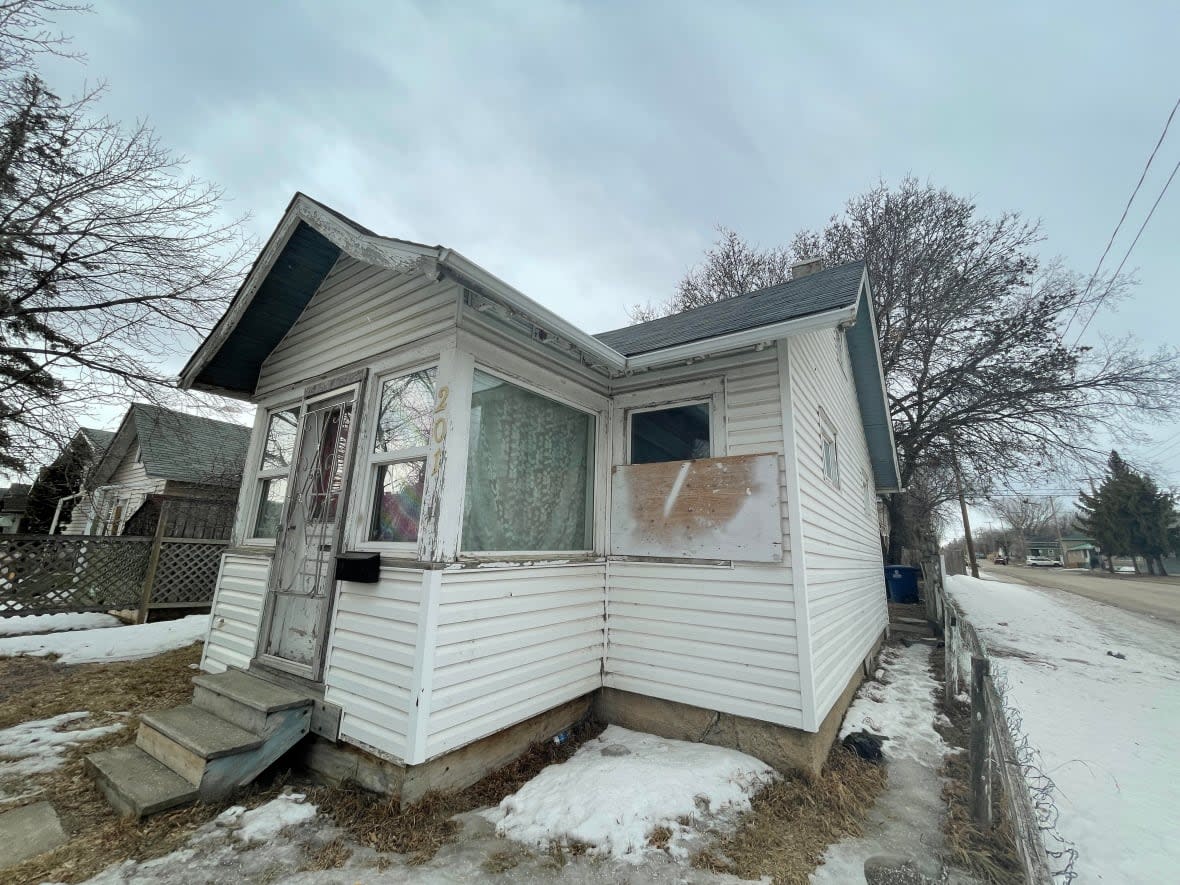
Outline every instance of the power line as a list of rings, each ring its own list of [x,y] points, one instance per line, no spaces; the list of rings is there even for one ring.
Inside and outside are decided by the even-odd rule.
[[[1098,301],[1099,305],[1111,290],[1118,276],[1150,220],[1180,168],[1180,160],[1178,160],[1172,171],[1123,257],[1104,293]],[[1098,312],[1097,305],[1075,339],[1075,347]]]
[[[1167,119],[1157,142],[1148,158],[1137,183],[1131,194],[1103,252],[1091,276],[1084,292],[1062,335],[1064,339],[1077,316],[1082,304],[1089,293],[1112,246],[1145,179],[1149,169],[1159,149],[1163,142],[1180,105],[1180,99],[1178,99]]]

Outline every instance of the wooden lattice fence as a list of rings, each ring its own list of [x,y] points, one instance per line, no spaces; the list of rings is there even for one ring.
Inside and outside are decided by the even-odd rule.
[[[60,612],[105,611],[138,607],[153,539],[140,537],[52,536],[12,535],[0,537],[0,616]]]
[[[161,544],[159,560],[149,600],[149,608],[192,607],[211,605],[214,593],[220,557],[228,541],[180,538],[164,538]]]

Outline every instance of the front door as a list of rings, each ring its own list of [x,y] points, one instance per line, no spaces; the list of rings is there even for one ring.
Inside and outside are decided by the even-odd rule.
[[[310,679],[319,679],[331,603],[335,560],[343,516],[356,398],[356,388],[330,394],[305,403],[302,412],[290,489],[278,534],[269,583],[265,639],[260,659],[264,663]]]

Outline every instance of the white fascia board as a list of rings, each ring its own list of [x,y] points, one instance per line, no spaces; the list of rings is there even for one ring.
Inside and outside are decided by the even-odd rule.
[[[855,321],[859,299],[853,305],[820,313],[662,349],[627,358],[626,363],[629,370],[647,369],[696,358],[702,358],[731,350],[777,340],[814,329],[835,326]]]
[[[623,372],[628,364],[624,356],[587,333],[579,329],[473,262],[453,250],[445,250],[438,262],[460,276],[464,277],[543,327],[571,343],[610,369]]]

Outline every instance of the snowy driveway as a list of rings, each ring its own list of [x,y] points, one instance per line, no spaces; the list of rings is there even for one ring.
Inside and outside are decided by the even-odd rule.
[[[1176,784],[1180,782],[1180,754],[1175,753],[1175,735],[1180,729],[1180,628],[1061,591],[958,576],[949,578],[947,588],[990,651],[995,675],[1007,678],[1009,699],[1023,715],[1023,729],[1044,759],[1043,769],[1057,785],[1058,831],[1078,846],[1078,882],[1173,882],[1180,859],[1180,812],[1176,800]]]

